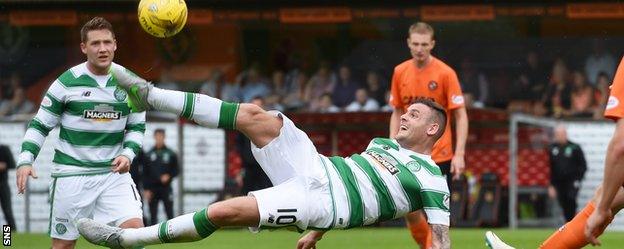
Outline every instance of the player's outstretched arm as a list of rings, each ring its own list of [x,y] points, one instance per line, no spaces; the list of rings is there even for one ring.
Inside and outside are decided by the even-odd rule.
[[[435,249],[450,249],[450,243],[451,245],[449,234],[449,226],[438,224],[430,224],[430,227],[432,235],[432,248]]]
[[[315,249],[316,247],[316,243],[323,238],[321,237],[327,232],[325,231],[312,231],[300,238],[297,244],[297,249]]]
[[[615,132],[609,144],[605,161],[604,177],[602,185],[602,193],[595,210],[589,218],[585,230],[585,235],[592,245],[600,245],[597,235],[599,234],[599,229],[609,223],[613,215],[611,209],[612,203],[620,187],[624,181],[624,160],[621,159],[624,157],[624,119],[619,119],[617,123]]]

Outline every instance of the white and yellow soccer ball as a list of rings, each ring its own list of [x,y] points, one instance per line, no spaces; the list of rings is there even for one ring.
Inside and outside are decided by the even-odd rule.
[[[143,29],[148,33],[156,37],[164,38],[173,36],[182,30],[186,23],[187,19],[187,7],[184,0],[140,0],[138,8],[138,20]]]

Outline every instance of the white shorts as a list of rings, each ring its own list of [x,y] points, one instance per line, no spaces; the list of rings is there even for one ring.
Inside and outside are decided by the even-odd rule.
[[[49,228],[49,235],[53,238],[65,240],[76,240],[79,236],[75,223],[78,219],[86,217],[110,225],[117,226],[126,221],[133,218],[137,218],[142,219],[143,215],[142,210],[142,206],[138,192],[134,183],[128,173],[120,174],[111,172],[107,174],[75,176],[53,178],[50,185],[50,194],[51,206]]]
[[[275,115],[282,118],[283,123],[279,136],[262,148],[258,148],[252,144],[252,153],[262,168],[274,185],[274,187],[248,193],[256,198],[260,215],[260,222],[257,228],[249,228],[253,231],[286,227],[294,228],[301,232],[309,228],[322,230],[330,228],[333,222],[334,210],[327,172],[321,161],[320,156],[312,142],[306,134],[295,126],[293,122],[281,113],[274,111]]]

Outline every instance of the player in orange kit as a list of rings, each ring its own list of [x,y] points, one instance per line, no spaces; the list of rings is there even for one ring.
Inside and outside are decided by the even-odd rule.
[[[464,104],[464,100],[457,75],[453,69],[440,60],[431,55],[431,50],[435,47],[434,31],[431,26],[423,22],[418,22],[409,27],[407,42],[412,58],[396,66],[392,79],[390,104],[394,109],[390,122],[390,137],[394,137],[398,133],[400,116],[405,113],[405,109],[415,100],[419,98],[426,98],[434,101],[444,107],[449,118],[444,134],[433,147],[432,158],[447,177],[448,184],[451,179],[451,173],[458,178],[464,169],[464,162],[465,146],[468,130],[468,118]],[[414,212],[406,216],[407,223],[413,237],[422,248],[429,248],[431,241],[431,234],[427,224],[421,212]],[[456,136],[455,153],[453,153],[452,136],[450,123],[451,117],[455,120]]]
[[[624,93],[624,57],[618,68],[611,88],[610,95],[604,114],[605,117],[616,121],[616,126],[615,131],[607,149],[607,153],[605,161],[604,178],[601,186],[592,199],[574,218],[559,229],[541,244],[540,248],[545,249],[574,249],[581,248],[591,243],[593,245],[601,245],[597,238],[611,222],[614,214],[620,211],[624,206],[624,159],[624,115]],[[508,249],[513,248],[503,242],[491,232],[486,232],[486,242],[490,248],[497,249]]]

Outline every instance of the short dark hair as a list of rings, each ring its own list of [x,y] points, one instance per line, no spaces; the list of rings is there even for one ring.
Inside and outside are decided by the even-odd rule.
[[[431,100],[427,98],[418,98],[412,103],[415,104],[419,103],[429,107],[433,112],[433,115],[430,116],[430,121],[432,121],[438,123],[440,129],[438,131],[435,136],[436,141],[443,135],[446,128],[447,118],[446,110],[440,105],[432,100]]]
[[[154,135],[160,133],[162,133],[164,136],[165,134],[165,130],[162,128],[158,128],[154,130]]]
[[[81,40],[82,42],[86,42],[88,38],[87,35],[89,31],[98,30],[109,30],[114,38],[115,38],[115,34],[113,30],[112,24],[102,17],[94,17],[83,25],[80,32],[81,36]]]

